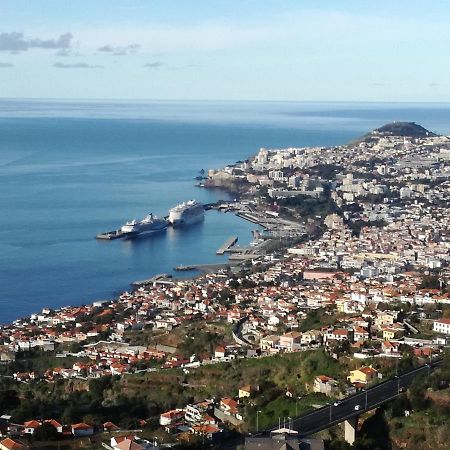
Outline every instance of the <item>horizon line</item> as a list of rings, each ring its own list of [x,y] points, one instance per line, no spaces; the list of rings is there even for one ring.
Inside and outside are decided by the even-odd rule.
[[[60,102],[70,101],[74,102],[79,101],[98,101],[102,102],[106,101],[115,102],[178,102],[187,102],[204,103],[211,102],[236,103],[240,102],[255,103],[314,103],[318,104],[323,103],[362,104],[434,104],[445,105],[450,104],[450,100],[446,101],[402,100],[314,100],[280,100],[274,99],[270,100],[258,99],[187,99],[179,98],[175,99],[165,98],[116,98],[98,97],[84,98],[62,97],[6,97],[0,96],[0,101],[49,101]]]

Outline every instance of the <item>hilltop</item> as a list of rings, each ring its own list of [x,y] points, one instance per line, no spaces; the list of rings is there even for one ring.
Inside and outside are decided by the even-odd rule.
[[[356,140],[356,143],[373,141],[373,139],[385,136],[392,136],[414,138],[421,138],[437,136],[438,135],[428,130],[422,126],[414,122],[393,122],[384,125],[364,135],[360,138]]]
[[[374,130],[376,132],[381,134],[393,136],[418,137],[429,137],[436,136],[436,134],[413,122],[392,122]]]

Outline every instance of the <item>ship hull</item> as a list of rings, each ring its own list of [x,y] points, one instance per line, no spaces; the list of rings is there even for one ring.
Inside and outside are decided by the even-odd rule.
[[[178,219],[172,219],[171,222],[173,227],[178,227],[187,226],[200,222],[205,219],[204,218],[204,214],[193,215],[195,216],[186,217],[182,217]]]
[[[166,230],[168,225],[164,225],[164,226],[157,228],[150,228],[146,230],[132,231],[128,232],[124,232],[125,237],[130,238],[149,235],[161,232]]]

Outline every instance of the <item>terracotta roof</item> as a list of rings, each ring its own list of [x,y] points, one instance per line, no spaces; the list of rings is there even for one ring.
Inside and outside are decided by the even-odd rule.
[[[71,428],[77,430],[83,430],[90,429],[94,428],[92,426],[85,423],[77,423],[79,424],[75,424],[71,425]]]
[[[450,319],[448,318],[443,318],[436,321],[436,322],[448,325],[450,325]]]
[[[21,450],[26,448],[24,445],[12,439],[8,438],[4,439],[5,440],[0,441],[0,445],[10,450]]]
[[[365,373],[367,375],[377,373],[377,371],[371,367],[362,367],[358,370],[361,372]]]
[[[144,447],[130,439],[126,439],[118,443],[115,447],[116,449],[125,450],[144,450]]]
[[[25,428],[38,428],[40,426],[40,422],[39,422],[35,420],[30,420],[32,421],[25,422],[24,425]]]

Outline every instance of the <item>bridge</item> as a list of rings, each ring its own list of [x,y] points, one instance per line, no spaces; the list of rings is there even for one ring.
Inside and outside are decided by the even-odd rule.
[[[420,367],[416,368],[357,393],[343,399],[336,406],[332,403],[310,412],[295,418],[289,418],[289,425],[290,429],[297,431],[300,436],[308,436],[341,423],[345,421],[345,440],[351,444],[355,441],[358,418],[360,415],[373,409],[388,401],[392,400],[406,390],[412,383],[415,377],[422,374],[430,375],[432,370],[442,364],[442,358]],[[279,427],[276,427],[265,430],[265,432],[273,431]]]

